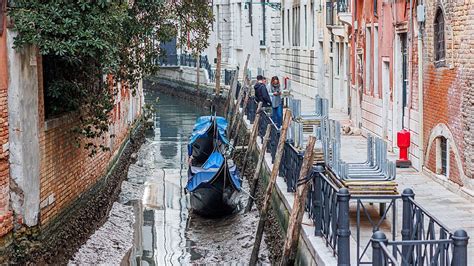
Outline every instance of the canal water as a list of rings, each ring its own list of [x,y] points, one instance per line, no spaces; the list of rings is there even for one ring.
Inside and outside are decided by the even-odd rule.
[[[154,106],[155,112],[154,120],[155,126],[153,130],[147,130],[146,140],[137,155],[137,162],[131,165],[126,183],[128,187],[139,187],[137,194],[123,189],[120,201],[125,204],[132,205],[135,211],[135,226],[133,250],[129,255],[129,262],[140,265],[222,264],[247,264],[251,253],[259,214],[256,210],[246,214],[240,212],[228,217],[217,219],[205,219],[188,212],[189,200],[184,190],[187,182],[187,143],[196,119],[202,115],[208,115],[209,111],[186,101],[153,91],[147,91],[145,102]],[[261,256],[260,263],[269,264],[267,247],[262,240]],[[241,207],[245,205],[247,196],[243,192],[240,197]],[[244,189],[248,191],[248,186],[245,182]]]

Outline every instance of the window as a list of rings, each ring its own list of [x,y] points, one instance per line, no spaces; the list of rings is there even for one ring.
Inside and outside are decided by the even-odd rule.
[[[0,0],[0,37],[3,33],[4,20],[5,12],[5,5],[6,0]]]
[[[340,60],[339,47],[339,43],[334,43],[335,49],[334,55],[336,64],[335,65],[335,75],[338,77],[340,74]]]
[[[253,35],[253,22],[252,5],[252,1],[246,3],[248,6],[248,22],[250,25],[250,31],[252,37]]]
[[[378,7],[377,3],[378,5],[377,1],[379,0],[373,0],[373,10],[374,16],[378,16],[377,9]]]
[[[285,11],[283,8],[282,12],[282,16],[281,14],[282,20],[282,24],[281,22],[282,28],[282,44],[284,47],[285,43]]]
[[[291,38],[290,40],[291,36],[290,38],[291,34],[290,29],[290,11],[288,8],[287,13],[287,31],[288,41],[288,45],[292,46],[291,45]]]
[[[236,7],[237,9],[237,14],[238,14],[236,26],[237,26],[237,30],[238,38],[237,43],[240,45],[242,45],[243,34],[242,15],[242,7],[241,3],[237,3]]]
[[[261,24],[260,41],[260,45],[265,45],[266,43],[266,13],[265,4],[265,0],[261,0],[261,17],[262,21]]]
[[[379,35],[378,26],[375,26],[374,29],[374,75],[374,96],[377,97],[378,97],[379,93],[379,60],[378,62],[379,56],[379,50],[378,43]]]
[[[217,37],[220,41],[221,37],[221,33],[220,16],[220,6],[218,5],[216,5],[216,21],[217,33]]]
[[[365,81],[366,93],[368,94],[370,93],[371,75],[371,52],[372,54],[371,47],[371,40],[372,42],[371,33],[371,28],[367,27],[366,31],[365,42],[366,47],[365,54],[365,66],[366,64],[365,75],[366,79]]]
[[[449,156],[448,150],[449,152],[447,140],[444,136],[441,136],[436,138],[436,144],[437,148],[436,153],[436,173],[441,175],[448,176],[449,160]]]
[[[314,47],[315,45],[315,19],[314,8],[314,4],[315,3],[311,2],[311,7],[310,5],[311,11],[310,11],[311,13],[311,17],[310,15],[311,20],[311,24],[312,32],[311,37],[312,35],[312,45],[310,46]]]
[[[439,7],[438,9],[435,17],[434,26],[434,45],[435,45],[434,49],[435,61],[441,61],[445,59],[445,46],[444,25],[444,16],[442,11]]]
[[[304,34],[305,36],[305,46],[308,46],[308,35],[307,18],[307,5],[304,5],[304,22],[305,30]]]

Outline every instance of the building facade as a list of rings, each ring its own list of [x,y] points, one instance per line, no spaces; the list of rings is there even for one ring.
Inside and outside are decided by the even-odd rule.
[[[205,51],[213,60],[217,43],[222,43],[224,67],[243,66],[247,54],[251,54],[249,67],[254,78],[258,74],[288,78],[292,93],[311,98],[317,95],[327,98],[332,109],[349,115],[353,126],[361,128],[363,134],[371,133],[386,140],[390,149],[398,154],[397,133],[403,129],[411,133],[409,157],[414,168],[432,174],[453,184],[472,189],[474,168],[473,105],[473,57],[471,53],[474,46],[473,22],[474,10],[472,1],[441,0],[437,1],[333,0],[284,0],[272,4],[274,8],[268,8],[269,2],[215,1],[213,7],[216,20],[209,48]]]
[[[438,0],[440,1],[424,1],[426,13],[426,21],[423,28],[423,108],[423,134],[425,162],[425,169],[431,173],[451,181],[456,184],[472,190],[474,189],[474,137],[473,133],[474,127],[474,56],[472,52],[474,47],[474,3],[469,1]]]
[[[278,55],[280,46],[280,16],[278,3],[273,4],[265,1],[218,0],[213,1],[213,12],[215,20],[212,26],[212,30],[209,42],[209,46],[203,53],[215,64],[217,57],[216,46],[220,43],[222,47],[222,68],[234,69],[238,66],[242,69],[245,63],[247,55],[251,54],[249,61],[249,66],[250,74],[254,77],[259,74],[269,76],[278,75],[279,71]]]
[[[144,97],[141,83],[136,90],[136,95],[132,95],[129,89],[118,86],[114,108],[111,114],[109,134],[102,139],[93,140],[97,143],[108,147],[110,151],[99,151],[95,156],[90,156],[90,151],[75,145],[75,134],[72,129],[80,122],[76,113],[66,113],[53,117],[47,117],[45,108],[44,56],[40,55],[35,47],[29,47],[17,50],[12,47],[16,33],[8,27],[7,19],[2,12],[1,18],[0,45],[0,194],[0,237],[10,232],[15,224],[18,227],[47,226],[61,214],[65,213],[71,205],[96,184],[99,179],[105,176],[110,166],[118,155],[132,127],[141,115]]]

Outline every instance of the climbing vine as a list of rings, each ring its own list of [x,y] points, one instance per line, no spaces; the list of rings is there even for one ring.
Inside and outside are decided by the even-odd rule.
[[[206,0],[138,0],[132,1],[94,0],[58,0],[54,1],[34,0],[15,0],[8,10],[14,29],[18,34],[14,40],[14,45],[17,50],[30,45],[35,45],[43,57],[46,114],[53,117],[66,112],[78,112],[80,124],[75,130],[78,144],[80,143],[93,154],[100,148],[106,150],[105,146],[98,146],[94,140],[108,133],[110,122],[110,113],[114,106],[114,96],[117,92],[109,77],[116,82],[121,82],[123,87],[130,89],[133,95],[139,81],[144,77],[156,73],[158,66],[155,62],[162,53],[158,45],[177,36],[178,44],[195,53],[207,47],[207,41],[213,16],[211,8]]]

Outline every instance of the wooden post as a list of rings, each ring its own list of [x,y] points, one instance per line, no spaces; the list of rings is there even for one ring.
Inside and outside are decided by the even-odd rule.
[[[306,200],[310,182],[306,182],[297,186],[297,190],[295,194],[295,200],[294,200],[285,242],[284,246],[282,259],[280,265],[293,265],[295,261],[296,255],[296,251],[298,244],[299,237],[301,229],[301,225],[304,213],[305,205],[305,200]],[[316,140],[314,136],[310,136],[304,155],[302,166],[300,172],[298,181],[304,181],[305,178],[307,178],[309,170],[312,166],[313,160],[313,151]]]
[[[229,117],[230,118],[229,110],[232,110],[231,102],[232,102],[234,92],[236,89],[238,81],[238,73],[237,73],[232,77],[231,82],[231,87],[228,93],[224,108],[224,115],[228,121]],[[238,71],[238,68],[237,69]]]
[[[196,80],[197,90],[199,90],[200,82],[200,55],[201,54],[197,53],[196,58],[196,75],[197,73]]]
[[[256,112],[256,115],[250,136],[248,147],[244,158],[243,165],[243,166],[240,172],[244,174],[248,161],[248,159],[251,153],[256,142],[256,140],[258,133],[258,129],[260,117],[260,115],[262,108],[262,103],[261,101],[258,105]]]
[[[257,229],[255,241],[250,261],[250,266],[256,265],[257,261],[264,228],[268,213],[272,192],[274,187],[279,170],[280,165],[288,127],[291,119],[291,111],[287,109],[285,112],[278,145],[273,166],[269,182],[265,192],[263,204],[262,208],[260,212],[260,218]]]
[[[221,45],[222,44],[218,43],[217,48],[217,59],[216,74],[216,78],[215,82],[216,84],[215,91],[216,95],[219,95],[220,93],[220,89],[221,71],[221,62],[222,52]]]
[[[260,152],[259,156],[254,175],[252,181],[252,185],[250,195],[245,211],[246,213],[250,211],[252,207],[253,203],[253,198],[255,197],[257,190],[259,177],[263,162],[266,152],[267,145],[269,141],[271,130],[271,124],[268,124],[266,130],[261,151]]]
[[[236,125],[234,125],[238,116],[239,112],[240,104],[243,98],[243,94],[245,90],[243,85],[239,93],[239,95],[233,112],[233,116],[231,116],[231,120],[229,122],[229,126],[231,129]]]
[[[234,142],[236,146],[238,143],[238,139],[240,127],[242,123],[243,119],[243,115],[248,103],[249,97],[249,92],[247,91],[245,96],[243,105],[242,112],[240,112],[238,117],[236,129],[235,128],[234,134],[230,135],[234,138]]]

